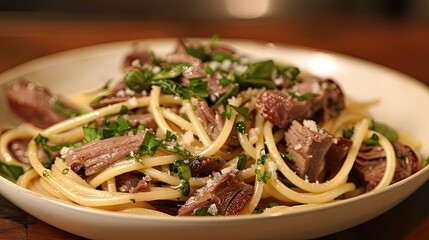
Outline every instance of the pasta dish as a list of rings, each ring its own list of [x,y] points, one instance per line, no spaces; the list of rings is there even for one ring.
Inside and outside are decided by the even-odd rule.
[[[89,90],[80,97],[71,98],[53,93],[49,88],[29,79],[16,79],[2,87],[11,111],[24,121],[14,129],[2,129],[0,145],[0,173],[25,188],[62,201],[95,208],[132,214],[167,216],[223,216],[253,214],[279,214],[299,208],[339,201],[387,187],[417,172],[425,164],[418,154],[419,141],[372,117],[367,110],[378,101],[355,102],[347,97],[337,80],[307,74],[296,66],[270,59],[252,59],[221,42],[216,36],[208,41],[178,39],[174,51],[163,56],[137,44],[123,60],[123,77],[115,81],[109,81],[97,91]]]

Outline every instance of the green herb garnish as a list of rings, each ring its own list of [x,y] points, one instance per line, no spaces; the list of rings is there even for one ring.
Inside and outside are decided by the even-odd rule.
[[[231,108],[237,111],[237,113],[241,115],[247,120],[251,120],[253,119],[249,116],[248,115],[249,109],[246,107],[239,107],[229,104],[226,105],[226,110],[221,114],[224,116],[229,120],[231,117]]]
[[[177,172],[178,176],[180,180],[183,180],[182,185],[180,188],[184,196],[188,196],[190,193],[190,185],[189,180],[191,177],[191,170],[188,164],[186,163],[182,160],[179,160],[175,162],[172,167],[173,169],[173,171]]]
[[[352,136],[354,132],[354,127],[350,127],[352,128],[344,129],[342,132],[342,136],[345,138],[350,139]]]
[[[366,145],[367,144],[371,146],[379,145],[378,144],[378,139],[379,139],[377,134],[373,133],[370,138],[369,137],[366,141]]]
[[[247,163],[247,155],[245,153],[241,153],[238,158],[237,167],[238,170],[243,170]]]
[[[217,216],[220,214],[216,213],[213,213],[209,211],[210,207],[211,206],[202,206],[204,207],[197,208],[195,211],[195,216]]]
[[[383,123],[372,120],[372,125],[371,129],[381,134],[386,137],[389,141],[397,141],[399,137],[397,132],[394,129]]]
[[[289,95],[293,98],[299,101],[304,101],[316,96],[319,96],[319,94],[312,93],[298,94],[297,94],[293,92],[289,92]]]
[[[292,154],[288,153],[280,153],[280,157],[281,156],[283,160],[288,161],[293,161],[293,157]]]
[[[243,134],[246,133],[246,126],[244,122],[243,121],[239,121],[237,122],[236,123],[236,127],[237,131]]]
[[[13,182],[16,182],[21,175],[24,174],[24,171],[22,167],[20,166],[8,164],[1,162],[0,163],[0,175]]]
[[[65,117],[73,117],[84,114],[86,112],[83,110],[78,110],[68,107],[61,102],[59,101],[55,101],[55,102],[52,106],[54,110],[55,111]]]

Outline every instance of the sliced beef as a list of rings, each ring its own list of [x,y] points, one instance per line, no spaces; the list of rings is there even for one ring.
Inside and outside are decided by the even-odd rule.
[[[265,118],[273,124],[281,128],[286,128],[293,120],[302,121],[303,119],[310,118],[312,114],[309,101],[299,101],[292,98],[287,91],[275,90],[265,90],[259,97],[257,101],[257,108]]]
[[[71,110],[77,110],[77,108],[63,98],[53,94],[50,90],[38,84],[22,79],[20,79],[2,88],[4,92],[8,102],[10,110],[25,121],[30,123],[35,126],[41,128],[46,128],[67,118],[69,116],[65,116],[55,110],[53,105],[57,102]]]
[[[30,165],[28,155],[27,148],[28,150],[28,143],[30,142],[31,138],[27,138],[23,139],[17,139],[10,142],[8,146],[9,151],[10,151],[14,158],[23,163],[26,164]],[[42,163],[47,164],[49,161],[48,157],[44,151],[42,145],[39,145],[37,150],[37,154],[39,159]],[[58,152],[52,152],[53,157],[54,157],[58,156]]]
[[[149,50],[145,49],[141,49],[130,53],[127,55],[126,56],[124,60],[124,69],[128,69],[131,68],[134,61],[138,60],[140,64],[146,64],[144,63],[150,64],[151,62],[151,54]]]
[[[203,124],[211,140],[215,140],[219,135],[223,128],[224,122],[225,120],[221,113],[210,108],[206,101],[197,101],[195,105],[196,105],[196,114],[199,118]],[[237,138],[237,133],[235,128],[233,128],[226,142],[225,143],[223,148],[228,150],[228,149],[239,146],[239,142]]]
[[[325,168],[327,171],[327,175],[325,180],[328,180],[334,177],[339,171],[343,165],[345,159],[348,153],[353,142],[350,140],[346,138],[340,137],[339,136],[335,142],[331,145],[325,156]]]
[[[124,136],[116,137],[100,140],[95,140],[85,145],[76,148],[68,152],[65,158],[66,163],[70,166],[73,171],[78,172],[83,167],[85,170],[85,175],[88,176],[96,173],[104,169],[113,163],[123,159],[132,152],[137,153],[139,147],[146,133],[142,133],[134,136]]]
[[[322,94],[324,101],[322,107],[322,109],[315,113],[316,117],[320,121],[326,121],[335,117],[338,116],[341,111],[345,108],[345,104],[344,95],[339,85],[334,81],[330,79],[322,80]]]
[[[122,174],[115,177],[115,180],[117,191],[122,192],[124,192],[128,193],[132,187],[133,187],[137,186],[139,182],[143,177],[144,176],[143,173],[136,171],[132,171],[134,172],[127,172]]]
[[[189,166],[191,170],[191,173],[192,177],[204,177],[209,175],[213,172],[218,172],[225,166],[226,162],[222,157],[218,156],[212,156],[208,157],[200,156],[194,159],[190,160],[190,162]]]
[[[303,125],[297,121],[293,121],[287,132],[285,133],[285,137],[287,145],[287,152],[291,154],[293,158],[293,161],[287,161],[287,164],[295,171],[297,175],[304,179],[308,179],[311,183],[317,181],[320,174],[324,168],[325,164],[325,156],[333,142],[333,137],[323,129],[318,127],[314,121],[306,120]]]
[[[128,121],[131,127],[132,128],[136,128],[140,125],[146,126],[145,127],[153,130],[156,131],[158,127],[156,122],[152,114],[150,113],[146,113],[144,114],[125,114],[121,116],[123,119]],[[103,119],[97,119],[96,122],[96,126],[100,128],[104,126],[105,126],[106,122],[111,124],[112,123],[117,123],[118,116],[114,116],[109,118],[107,119],[109,120]]]
[[[384,150],[379,146],[371,146],[363,144],[358,155],[358,157],[353,167],[352,174],[358,178],[359,183],[365,187],[367,191],[369,191],[376,187],[382,178],[384,174],[386,166],[385,155]],[[409,147],[397,142],[393,142],[396,158],[396,167],[394,176],[392,180],[392,184],[408,177],[418,171],[418,158],[414,151]]]
[[[137,185],[130,188],[129,193],[146,192],[151,191],[150,186],[151,178],[148,176],[146,176],[141,179],[140,180],[137,184]]]
[[[215,179],[213,183],[198,191],[197,195],[190,197],[183,206],[179,209],[178,214],[180,216],[184,216],[195,215],[196,210],[203,207],[208,207],[215,203],[219,215],[236,215],[247,205],[251,198],[253,193],[253,186],[239,181],[234,173],[226,173]]]
[[[210,100],[214,102],[224,95],[225,94],[230,91],[237,85],[233,83],[229,83],[223,86],[221,85],[219,81],[222,77],[218,71],[214,75],[207,78],[207,91],[210,97]]]
[[[305,119],[314,119],[318,121],[325,121],[337,116],[344,107],[344,96],[339,86],[333,80],[322,80],[312,77],[307,77],[302,79],[297,80],[296,83],[280,90],[265,90],[259,97],[257,101],[257,108],[265,118],[273,124],[281,128],[285,128],[294,120],[301,121]],[[298,97],[306,94],[316,94],[308,98],[300,99]]]
[[[150,191],[150,188],[149,183],[151,182],[151,178],[148,176],[144,176],[144,174],[140,172],[136,171],[132,171],[134,172],[127,172],[122,174],[115,177],[115,180],[117,191],[122,192],[130,193],[145,192]]]

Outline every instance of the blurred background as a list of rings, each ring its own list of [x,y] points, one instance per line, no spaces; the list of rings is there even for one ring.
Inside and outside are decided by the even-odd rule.
[[[59,51],[106,42],[145,38],[170,37],[209,37],[216,33],[225,38],[244,38],[279,43],[299,45],[347,54],[385,65],[427,82],[426,60],[429,53],[429,0],[305,0],[157,0],[73,0],[58,1],[52,0],[1,0],[0,5],[0,72],[31,59]]]

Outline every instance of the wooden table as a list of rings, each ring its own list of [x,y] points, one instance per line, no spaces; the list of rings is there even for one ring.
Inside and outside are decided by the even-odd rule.
[[[429,23],[410,20],[400,21],[385,21],[365,20],[355,21],[339,16],[290,19],[286,21],[195,21],[191,22],[139,21],[61,21],[0,19],[0,72],[32,59],[65,50],[106,42],[147,38],[178,37],[209,37],[216,33],[225,38],[238,38],[259,40],[269,42],[299,45],[347,54],[387,66],[407,74],[429,85],[428,61],[429,57]],[[322,238],[323,239],[429,239],[429,184],[428,182],[401,204],[377,218],[356,227]],[[62,231],[46,224],[26,214],[0,196],[0,239],[78,239],[79,237]]]

